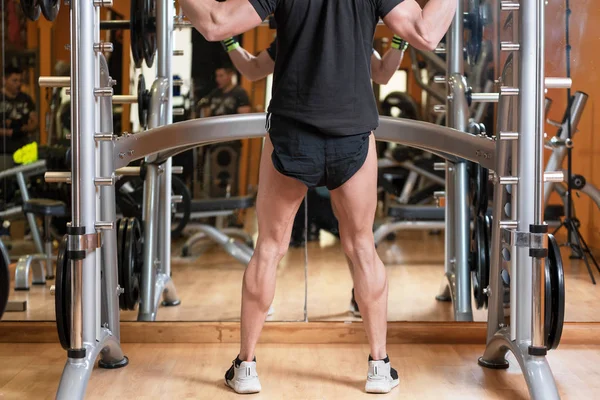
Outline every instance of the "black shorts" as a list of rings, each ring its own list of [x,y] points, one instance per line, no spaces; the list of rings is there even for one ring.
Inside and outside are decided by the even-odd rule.
[[[361,168],[365,161],[368,153],[370,132],[347,136],[336,136],[326,135],[314,127],[289,118],[268,114],[267,119],[267,130],[274,149],[272,156],[272,161],[275,169],[285,176],[294,178],[302,182],[309,188],[325,186],[330,190],[334,190],[344,184]]]

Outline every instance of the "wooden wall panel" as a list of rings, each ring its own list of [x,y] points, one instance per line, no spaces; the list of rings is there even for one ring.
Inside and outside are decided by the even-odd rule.
[[[579,131],[574,138],[573,161],[573,171],[586,177],[587,181],[600,187],[600,158],[600,138],[597,137],[599,125],[596,116],[600,111],[600,103],[597,99],[600,95],[600,77],[598,71],[600,64],[600,55],[597,50],[598,38],[600,34],[600,26],[596,23],[600,17],[600,9],[595,2],[587,1],[571,2],[572,14],[570,20],[571,68],[573,82],[572,93],[579,90],[590,95],[579,125]],[[565,13],[564,2],[548,2],[546,9],[546,76],[566,77],[565,22]],[[590,246],[600,249],[600,211],[587,196],[573,196],[577,214],[581,222],[581,231]],[[550,90],[547,96],[553,100],[552,108],[549,114],[549,119],[561,121],[567,102],[566,90]],[[547,125],[546,130],[549,136],[556,133],[557,128]],[[553,197],[551,203],[558,203],[558,197]],[[568,167],[565,160],[564,168]],[[546,156],[550,155],[548,150]]]

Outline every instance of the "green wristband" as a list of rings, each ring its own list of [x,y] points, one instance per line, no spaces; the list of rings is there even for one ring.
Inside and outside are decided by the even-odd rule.
[[[402,39],[398,36],[394,35],[392,40],[391,47],[395,49],[397,49],[401,51],[404,51],[408,48],[409,44],[408,42]]]
[[[227,39],[226,39],[221,42],[225,51],[229,53],[230,52],[240,47],[239,42],[238,44],[237,40],[232,37]]]

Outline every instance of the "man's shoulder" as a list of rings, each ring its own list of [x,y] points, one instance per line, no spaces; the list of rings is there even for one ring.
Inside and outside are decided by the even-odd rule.
[[[230,93],[232,94],[239,95],[245,95],[247,94],[245,89],[241,86],[240,85],[236,85],[231,91]]]

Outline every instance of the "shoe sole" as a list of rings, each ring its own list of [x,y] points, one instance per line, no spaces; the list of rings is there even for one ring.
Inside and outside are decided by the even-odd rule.
[[[399,385],[399,379],[395,380],[388,384],[387,382],[381,382],[383,383],[375,382],[371,382],[371,386],[368,382],[365,388],[366,393],[383,394],[388,393],[392,391],[393,389]]]
[[[233,386],[235,385],[230,384],[230,381],[226,380],[225,381],[225,385],[232,389],[235,392],[239,394],[250,394],[259,393],[261,390],[261,388],[256,389],[256,388],[249,387],[245,387],[241,385],[237,389]]]

